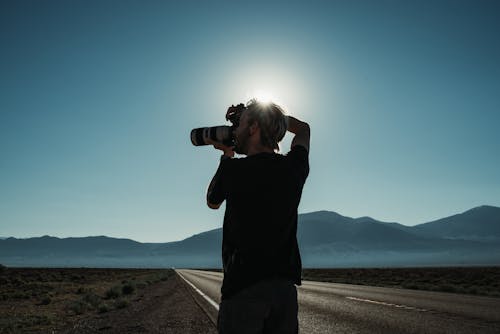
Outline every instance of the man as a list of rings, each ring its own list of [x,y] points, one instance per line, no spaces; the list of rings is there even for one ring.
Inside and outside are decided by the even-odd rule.
[[[224,220],[222,254],[224,270],[224,278],[221,290],[222,294],[218,322],[219,333],[298,333],[296,285],[301,285],[301,261],[296,237],[297,225],[297,210],[304,184],[309,172],[308,156],[310,136],[309,125],[293,117],[284,115],[283,110],[276,104],[251,100],[241,115],[239,125],[234,131],[235,147],[230,147],[211,141],[214,147],[224,152],[218,169],[207,190],[207,205],[217,210],[225,199],[226,207]],[[295,134],[288,155],[277,154],[278,145],[287,130]],[[247,157],[234,159],[234,151]]]

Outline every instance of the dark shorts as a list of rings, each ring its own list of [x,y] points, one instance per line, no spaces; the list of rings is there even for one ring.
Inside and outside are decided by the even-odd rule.
[[[280,279],[271,279],[259,282],[239,292],[235,295],[222,301],[219,307],[218,324],[218,330],[220,334],[229,334],[233,333],[244,334],[260,334],[267,333],[294,334],[298,333],[298,315],[297,293],[295,285],[291,281]]]

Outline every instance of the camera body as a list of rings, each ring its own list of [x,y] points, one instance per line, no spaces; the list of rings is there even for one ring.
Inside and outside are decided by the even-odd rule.
[[[231,127],[226,125],[220,126],[208,127],[196,128],[191,131],[191,141],[193,145],[198,146],[209,145],[207,138],[212,140],[223,144],[227,146],[234,146],[234,139],[233,132],[239,125],[240,118],[242,113],[247,109],[242,103],[236,106],[232,105],[228,110],[226,114],[226,119],[232,123]]]

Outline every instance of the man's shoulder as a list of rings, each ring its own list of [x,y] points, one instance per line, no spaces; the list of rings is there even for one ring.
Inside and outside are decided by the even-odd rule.
[[[287,154],[286,156],[292,159],[308,160],[309,152],[307,148],[299,144],[295,145],[294,145]]]
[[[293,145],[288,153],[289,154],[293,152],[298,152],[307,154],[309,153],[308,149],[304,146],[300,144],[296,144],[294,145]]]

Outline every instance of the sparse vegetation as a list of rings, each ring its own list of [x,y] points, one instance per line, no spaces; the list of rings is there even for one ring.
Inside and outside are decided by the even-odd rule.
[[[101,302],[101,298],[97,295],[93,293],[88,293],[83,296],[82,301],[86,303],[92,308],[97,308],[97,307]]]
[[[128,295],[132,294],[135,290],[135,288],[134,284],[130,283],[125,283],[122,287],[122,294],[124,295]]]
[[[117,298],[121,295],[121,291],[120,286],[114,286],[110,288],[106,291],[105,298],[108,299],[113,299]]]
[[[88,290],[84,287],[79,287],[76,292],[76,294],[82,294],[86,292]]]
[[[73,314],[79,315],[84,313],[88,310],[89,310],[88,304],[86,303],[82,300],[78,300],[70,303],[68,309],[75,313]]]
[[[447,268],[439,267],[431,268],[377,268],[363,269],[359,268],[341,269],[303,269],[303,279],[309,280],[364,285],[403,288],[409,289],[446,292],[500,297],[500,267],[451,267]]]
[[[50,304],[52,300],[51,300],[50,296],[46,296],[42,298],[40,302],[40,305],[46,305]]]
[[[89,314],[97,314],[125,308],[134,302],[134,295],[149,285],[165,280],[175,274],[172,270],[124,269],[88,269],[84,268],[64,269],[0,268],[0,334],[13,333],[54,332]],[[15,317],[12,313],[12,308],[16,310]]]
[[[110,309],[109,305],[105,303],[103,303],[99,305],[98,309],[98,313],[105,313],[109,311]]]
[[[116,309],[121,309],[126,307],[130,304],[129,303],[127,300],[123,299],[118,299],[116,300],[114,305]]]

